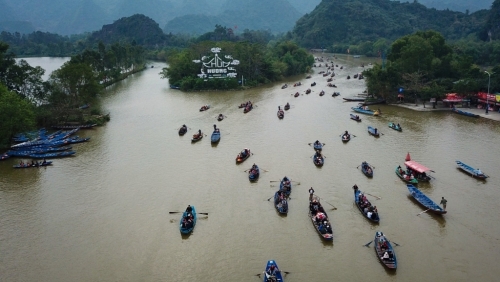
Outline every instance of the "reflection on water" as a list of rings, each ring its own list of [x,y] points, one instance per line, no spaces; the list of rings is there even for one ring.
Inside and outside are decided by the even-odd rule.
[[[346,77],[362,71],[361,62],[368,63],[369,59],[338,56],[337,64],[345,66],[343,70],[335,69],[335,90],[326,86],[326,78],[315,74],[310,80],[298,76],[279,83],[233,92],[202,92],[186,93],[168,88],[168,81],[160,79],[158,72],[165,65],[160,63],[108,88],[103,98],[103,108],[111,113],[111,121],[103,127],[78,133],[82,137],[92,137],[90,142],[75,146],[76,157],[56,160],[51,168],[14,170],[15,159],[0,162],[0,245],[2,278],[7,281],[206,281],[235,280],[252,281],[263,269],[267,260],[275,259],[283,270],[291,272],[286,281],[317,281],[328,280],[351,281],[399,279],[403,281],[454,280],[492,280],[498,273],[494,264],[498,256],[500,227],[494,223],[499,212],[496,167],[498,163],[499,124],[488,120],[472,119],[447,112],[419,112],[387,105],[376,105],[384,114],[379,117],[361,115],[362,123],[350,120],[351,107],[357,103],[343,102],[342,97],[354,97],[365,89],[363,80],[347,80]],[[403,164],[407,151],[417,161],[436,171],[432,182],[419,184],[419,188],[436,202],[443,196],[448,200],[448,214],[441,216],[426,213],[416,216],[425,209],[409,198],[405,184],[394,174],[394,167]],[[323,201],[333,204],[337,210],[326,210],[333,225],[334,243],[323,242],[308,217],[308,189],[312,186]],[[399,263],[397,273],[384,270],[372,248],[363,247],[373,236],[375,231],[381,231],[402,246],[396,248]],[[363,191],[382,197],[370,199],[379,210],[381,221],[379,225],[373,225],[363,217],[353,203],[352,187],[355,183]],[[278,216],[270,198],[278,188],[275,182],[285,175],[301,183],[293,188],[287,217]],[[209,212],[208,218],[199,220],[190,237],[181,236],[178,227],[179,215],[168,212],[183,210],[188,204],[195,205],[200,212]],[[191,145],[190,134],[200,129],[208,134],[216,123],[223,136],[216,146],[211,145],[209,137]],[[479,181],[457,170],[456,159],[480,168],[492,177],[486,181]],[[324,142],[325,165],[318,169],[310,159],[314,152],[308,144],[317,140]],[[250,183],[246,171],[254,163],[269,172],[261,172],[258,182]],[[367,178],[356,168],[364,160],[375,166],[373,178]],[[245,147],[255,154],[242,164],[236,166],[234,158]],[[246,115],[236,106],[250,100],[257,106]],[[277,118],[276,110],[288,102],[292,105],[282,121]],[[346,130],[357,136],[345,145],[338,136]],[[367,131],[368,124],[385,133],[379,138],[372,138]],[[387,127],[389,122],[400,123],[405,130],[400,133]],[[183,123],[192,128],[181,138],[176,131]],[[302,80],[303,86],[281,89],[281,83],[292,84]],[[313,93],[293,98],[292,93],[302,92],[311,87]],[[211,110],[198,112],[203,104],[211,104]],[[219,112],[228,116],[221,122],[215,121]],[[340,92],[340,97],[331,97],[334,90]],[[318,96],[322,89],[328,95]],[[42,63],[44,58],[31,58]]]

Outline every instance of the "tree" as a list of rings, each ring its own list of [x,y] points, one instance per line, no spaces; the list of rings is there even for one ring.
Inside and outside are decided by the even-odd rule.
[[[0,119],[1,123],[0,130],[0,147],[6,147],[15,133],[17,133],[32,129],[35,125],[35,114],[32,106],[29,102],[18,95],[8,90],[4,85],[0,84]]]

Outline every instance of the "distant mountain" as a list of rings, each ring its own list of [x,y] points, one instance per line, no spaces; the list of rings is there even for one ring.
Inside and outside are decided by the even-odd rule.
[[[12,33],[18,32],[22,34],[27,34],[31,33],[35,31],[35,29],[31,22],[21,21],[0,21],[0,32],[4,31]]]
[[[181,33],[200,34],[214,30],[214,25],[218,24],[229,27],[235,27],[239,30],[249,29],[260,30],[270,30],[273,32],[285,32],[291,30],[297,20],[301,15],[287,0],[275,0],[271,1],[265,0],[228,0],[223,7],[224,11],[217,15],[209,17],[205,15],[199,14],[188,15],[175,18],[167,23],[164,29],[165,33]]]
[[[139,45],[148,46],[163,45],[167,39],[167,37],[156,22],[150,18],[140,14],[138,14],[128,17],[124,17],[111,24],[103,26],[101,30],[92,33],[88,41],[95,42],[103,41],[103,43],[126,42],[130,43],[134,41]]]
[[[469,15],[463,13],[446,10],[440,11],[428,8],[418,3],[401,3],[388,0],[323,0],[312,12],[299,19],[293,31],[296,40],[305,46],[313,47],[326,46],[335,43],[348,43],[357,44],[363,41],[375,41],[381,38],[394,39],[414,32],[418,30],[425,30],[432,29],[440,32],[448,39],[462,38],[470,34],[479,32],[485,24],[484,12],[480,12]]]
[[[483,9],[490,9],[493,2],[493,0],[473,0],[475,1],[467,0],[418,0],[417,2],[431,8],[435,8],[439,10],[443,10],[448,9],[455,11],[466,12],[467,9],[470,13]],[[403,0],[399,2],[404,2]],[[413,1],[408,1],[411,2]]]

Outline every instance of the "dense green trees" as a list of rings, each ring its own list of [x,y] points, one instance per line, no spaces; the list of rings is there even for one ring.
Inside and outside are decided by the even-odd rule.
[[[447,91],[459,92],[466,95],[478,90],[479,82],[483,81],[485,77],[477,66],[473,65],[470,57],[455,54],[450,46],[446,43],[444,38],[440,33],[433,31],[424,31],[405,36],[394,41],[387,57],[388,61],[386,68],[378,65],[364,72],[369,92],[383,97],[389,100],[396,100],[398,87],[403,87],[407,97],[426,99],[442,96]]]
[[[245,80],[245,85],[251,86],[281,79],[283,77],[303,73],[308,71],[314,62],[313,57],[294,43],[287,41],[278,43],[273,46],[267,47],[261,44],[246,42],[218,42],[206,41],[194,45],[184,50],[173,53],[168,59],[169,66],[162,71],[162,77],[169,78],[170,84],[178,86],[185,90],[216,89],[233,89],[238,87],[237,79],[233,78],[221,79],[208,79],[198,78],[197,75],[200,71],[200,65],[192,62],[208,54],[211,47],[220,47],[225,54],[230,54],[234,58],[239,60],[239,65],[235,66],[239,77],[243,76]]]
[[[0,148],[6,147],[15,132],[22,132],[31,129],[35,126],[35,115],[33,105],[15,93],[8,90],[5,86],[0,83],[0,120],[1,124],[0,129]]]

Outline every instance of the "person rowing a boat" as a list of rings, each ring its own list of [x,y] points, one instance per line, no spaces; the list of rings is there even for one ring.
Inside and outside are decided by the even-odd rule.
[[[46,164],[47,162],[45,158],[44,158],[42,162],[42,165]]]
[[[272,264],[269,268],[267,272],[267,274],[272,276],[276,275],[277,272],[281,272],[280,271],[277,267],[276,265]]]
[[[309,195],[310,193],[309,200],[311,202],[315,191],[314,190],[312,186],[309,190]]]
[[[186,207],[186,211],[188,214],[192,214],[192,208],[189,204],[187,208]]]

